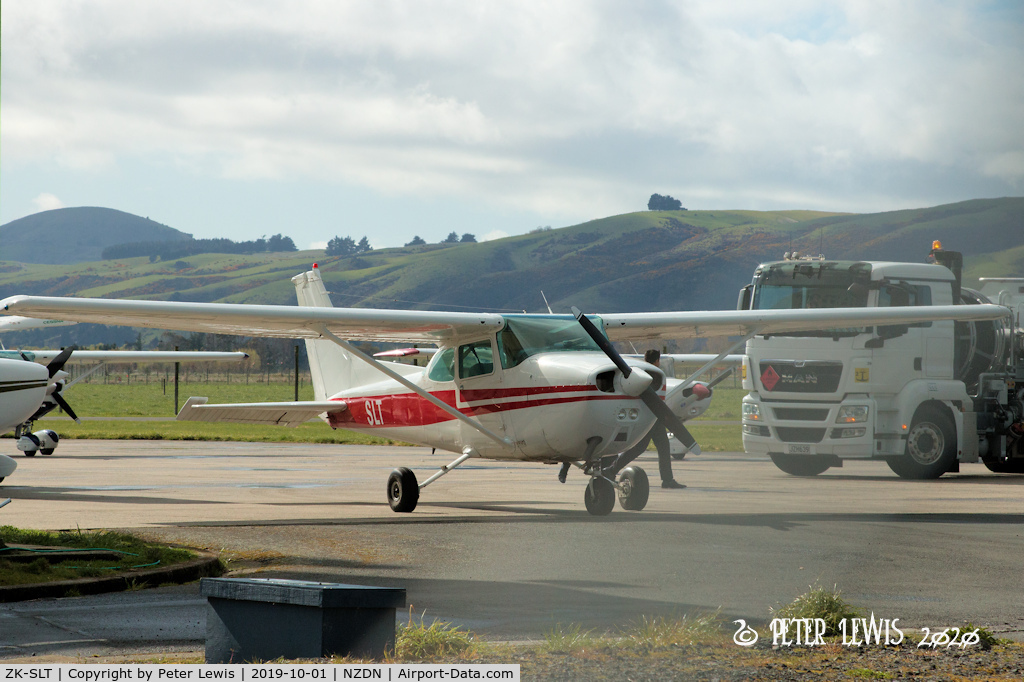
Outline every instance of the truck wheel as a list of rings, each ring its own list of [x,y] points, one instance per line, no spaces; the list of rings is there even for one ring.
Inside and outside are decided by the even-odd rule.
[[[931,406],[923,406],[917,411],[908,433],[905,455],[895,467],[889,465],[900,477],[920,480],[937,478],[947,472],[956,459],[957,447],[954,425],[946,412]]]
[[[985,466],[991,471],[997,473],[1009,473],[1020,474],[1024,473],[1024,459],[1017,458],[1001,462],[989,461],[984,462]]]
[[[825,457],[810,455],[791,455],[779,453],[768,453],[777,468],[788,474],[796,476],[815,476],[829,469],[831,465]]]

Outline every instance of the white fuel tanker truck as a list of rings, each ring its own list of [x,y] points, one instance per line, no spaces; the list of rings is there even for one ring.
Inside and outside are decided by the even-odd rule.
[[[789,254],[781,261],[762,264],[756,270],[751,284],[741,290],[738,307],[746,309],[974,304],[991,302],[1008,306],[1005,320],[973,323],[945,321],[753,337],[747,343],[742,375],[747,394],[742,405],[743,443],[747,453],[767,454],[780,470],[796,476],[814,476],[849,459],[883,460],[900,477],[928,480],[959,469],[959,464],[981,461],[993,472],[1024,473],[1024,334],[1020,323],[1024,305],[1024,278],[982,278],[979,292],[961,286],[962,255],[935,243],[927,263],[843,261]]]

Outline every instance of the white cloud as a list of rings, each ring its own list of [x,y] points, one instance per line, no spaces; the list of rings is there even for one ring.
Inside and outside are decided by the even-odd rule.
[[[966,2],[780,2],[602,3],[579,0],[543,5],[525,0],[476,4],[448,1],[260,4],[226,0],[162,4],[99,0],[91,3],[3,3],[2,39],[5,47],[2,147],[5,163],[55,163],[65,168],[99,170],[140,159],[211,178],[293,180],[355,185],[389,196],[449,197],[534,211],[557,223],[642,208],[651,192],[669,192],[693,208],[702,196],[722,207],[776,208],[798,196],[806,208],[875,210],[949,199],[971,187],[999,195],[1024,183],[1022,121],[1024,117],[1024,45],[1018,40],[1024,18],[1020,9],[988,10]]]
[[[41,193],[32,200],[32,204],[36,207],[38,211],[45,211],[59,209],[65,207],[64,203],[55,195],[48,193]]]
[[[309,243],[307,249],[311,250],[315,250],[326,249],[328,242],[326,241],[317,241]]]

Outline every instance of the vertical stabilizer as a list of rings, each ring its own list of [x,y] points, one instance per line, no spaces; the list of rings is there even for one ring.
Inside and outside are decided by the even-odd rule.
[[[380,372],[358,358],[351,356],[335,343],[325,339],[306,339],[305,342],[316,400],[325,400],[346,389],[380,381],[385,378]],[[299,306],[304,307],[333,307],[318,270],[315,265],[312,270],[293,277]]]

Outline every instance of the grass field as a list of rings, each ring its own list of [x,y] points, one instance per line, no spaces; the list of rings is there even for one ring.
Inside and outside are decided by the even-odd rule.
[[[137,569],[172,565],[193,559],[197,556],[189,550],[151,543],[127,534],[107,531],[93,532],[72,531],[54,532],[18,529],[10,526],[0,526],[0,537],[8,544],[34,546],[33,555],[39,554],[34,561],[16,561],[5,557],[18,552],[13,548],[0,546],[0,586],[19,585],[111,575]],[[88,559],[80,557],[67,561],[60,560],[61,548],[69,550],[100,549],[116,554],[117,558]]]
[[[168,418],[174,416],[173,384],[168,384],[165,395],[161,382],[123,384],[79,383],[64,395],[81,417],[137,417],[140,421],[90,419],[77,424],[57,412],[37,423],[37,428],[52,428],[63,438],[166,440],[210,440],[264,442],[295,442],[353,444],[396,444],[398,442],[341,429],[333,430],[322,422],[311,422],[295,427],[171,421],[146,421],[146,417]],[[743,389],[719,387],[708,413],[690,423],[690,429],[705,451],[742,451],[742,444],[739,424],[710,424],[706,421],[739,420]],[[179,388],[179,405],[191,396],[205,396],[212,402],[256,402],[293,400],[294,386],[290,382],[253,383],[184,382]],[[311,384],[306,380],[300,387],[299,400],[313,399]]]

